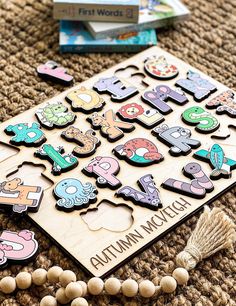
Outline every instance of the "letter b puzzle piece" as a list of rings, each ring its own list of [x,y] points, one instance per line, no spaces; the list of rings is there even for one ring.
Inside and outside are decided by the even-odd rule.
[[[8,210],[13,208],[13,212],[20,213],[28,211],[37,212],[43,196],[43,189],[38,186],[34,186],[24,185],[20,178],[14,178],[14,179],[0,183],[0,207]]]
[[[131,200],[134,204],[154,210],[156,210],[161,207],[162,207],[159,191],[155,185],[152,175],[148,174],[139,179],[138,182],[139,188],[140,186],[141,191],[139,191],[129,186],[125,186],[118,190],[116,194],[117,196],[121,196],[122,197],[126,200],[127,199]]]
[[[166,144],[170,147],[169,153],[174,156],[177,156],[181,154],[186,155],[190,153],[191,152],[191,148],[196,148],[200,146],[201,145],[200,141],[190,138],[191,136],[191,131],[188,129],[179,126],[169,127],[165,124],[162,125],[157,127],[151,132],[157,137],[157,138]]]
[[[112,189],[116,189],[120,187],[121,186],[121,182],[116,178],[116,174],[118,174],[120,167],[118,162],[115,158],[109,157],[104,157],[98,156],[91,160],[87,166],[83,168],[82,172],[89,176],[94,176],[97,178],[96,183],[100,188],[104,187],[108,187]]]

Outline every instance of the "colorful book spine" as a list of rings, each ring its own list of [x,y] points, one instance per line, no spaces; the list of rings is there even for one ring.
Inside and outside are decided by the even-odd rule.
[[[139,14],[139,0],[87,0],[89,1],[81,0],[54,0],[53,12],[53,16],[55,19],[66,20],[92,21],[119,22],[125,22],[134,23],[138,22]]]

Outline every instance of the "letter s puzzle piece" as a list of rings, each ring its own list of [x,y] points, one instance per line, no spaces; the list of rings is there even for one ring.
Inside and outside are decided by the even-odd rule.
[[[154,181],[152,175],[148,174],[143,176],[137,181],[139,188],[140,186],[141,191],[139,191],[129,186],[125,186],[120,189],[117,191],[116,195],[122,197],[126,200],[126,199],[131,200],[134,204],[139,205],[143,207],[148,208],[153,210],[157,210],[158,208],[162,207],[159,191],[156,186]]]
[[[38,249],[38,243],[34,237],[34,232],[27,230],[23,230],[18,233],[10,231],[4,230],[0,236],[0,268],[4,268],[10,262],[17,264],[24,263],[33,258],[36,253]]]
[[[111,188],[112,189],[116,189],[120,187],[121,186],[121,182],[117,179],[116,174],[118,174],[120,169],[120,167],[118,162],[115,158],[109,157],[105,157],[97,156],[91,160],[87,166],[83,168],[82,172],[87,175],[90,176],[94,176],[97,178],[96,183],[100,188],[107,187]]]
[[[196,148],[200,146],[201,145],[200,141],[191,138],[191,131],[188,129],[179,126],[169,127],[165,124],[164,124],[160,126],[159,126],[152,130],[152,132],[159,140],[163,142],[170,147],[169,153],[174,156],[178,156],[182,154],[185,155],[189,154],[191,152],[191,148]]]
[[[177,76],[179,72],[177,67],[175,65],[168,63],[165,57],[163,56],[158,56],[160,57],[153,56],[155,57],[149,58],[145,61],[144,67],[147,73],[151,76],[158,79],[165,80],[171,79],[176,77]]]
[[[33,212],[37,212],[43,196],[43,189],[38,186],[34,186],[24,185],[20,178],[14,178],[14,179],[0,183],[0,207],[6,210],[12,209],[14,212],[19,214],[28,211]]]
[[[76,209],[80,209],[88,207],[91,203],[95,203],[97,200],[96,196],[97,192],[97,188],[87,181],[84,185],[80,180],[73,178],[66,178],[61,181],[55,186],[54,191],[54,195],[57,200],[56,206],[59,210],[63,210],[67,212]]]

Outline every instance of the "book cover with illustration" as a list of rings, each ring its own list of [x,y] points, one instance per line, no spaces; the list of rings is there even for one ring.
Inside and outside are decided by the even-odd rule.
[[[108,38],[96,40],[94,39],[81,22],[69,21],[60,21],[60,38],[59,36],[60,51],[63,53],[69,52],[73,53],[96,52],[138,52],[143,50],[149,47],[157,44],[157,39],[155,30],[147,30],[139,32],[134,32],[123,34],[116,38]]]
[[[134,23],[138,22],[139,14],[139,0],[53,0],[53,15],[55,19],[66,20],[92,21],[119,22],[125,22]]]
[[[148,29],[155,28],[159,28],[173,23],[179,21],[186,19],[190,13],[186,6],[182,4],[179,0],[140,0],[139,22],[137,24],[125,23],[110,23],[96,22],[85,22],[86,26],[95,39],[102,38],[109,36],[112,37],[124,33],[132,31],[142,31]]]

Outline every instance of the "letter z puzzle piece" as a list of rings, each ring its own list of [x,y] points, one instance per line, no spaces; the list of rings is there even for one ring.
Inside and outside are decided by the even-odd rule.
[[[118,174],[120,169],[120,167],[118,162],[115,158],[109,157],[105,157],[97,156],[91,160],[87,166],[83,168],[82,172],[87,175],[90,176],[94,176],[97,178],[96,183],[100,188],[107,187],[111,188],[112,189],[116,189],[120,187],[121,186],[121,182],[117,179],[116,174]]]
[[[43,142],[47,141],[46,140],[45,136],[38,123],[35,122],[31,124],[27,123],[21,123],[13,125],[8,125],[5,129],[5,133],[9,135],[13,135],[15,136],[11,138],[10,143],[17,146],[24,145],[29,147],[32,146],[40,146]]]
[[[59,210],[63,210],[67,212],[76,209],[80,209],[88,207],[91,203],[95,203],[97,200],[97,196],[96,198],[97,190],[89,181],[84,184],[79,180],[74,178],[66,178],[61,181],[55,186],[54,191],[54,195],[57,200],[56,206]]]
[[[194,153],[194,157],[200,160],[201,160],[205,161],[209,163],[213,170],[210,175],[210,178],[215,180],[221,178],[221,177],[230,178],[232,173],[230,171],[236,168],[236,161],[231,159],[227,157],[225,157],[225,154],[221,146],[217,144],[214,144],[208,151],[203,149],[199,150]]]
[[[99,92],[97,93],[108,93],[111,95],[111,99],[116,102],[121,102],[133,96],[138,93],[138,89],[134,86],[130,86],[126,87],[116,76],[111,76],[113,77],[106,78],[102,78],[94,84],[93,88]]]
[[[119,196],[122,197],[126,200],[126,199],[131,200],[134,204],[139,205],[143,207],[148,208],[153,210],[157,210],[158,208],[162,207],[159,190],[157,188],[153,179],[152,175],[148,174],[143,176],[137,181],[139,188],[140,186],[141,191],[139,191],[129,186],[125,186],[118,190],[116,194],[119,198]]]
[[[174,156],[178,156],[182,154],[185,155],[189,154],[191,152],[191,148],[196,148],[200,146],[201,145],[200,141],[191,138],[191,131],[188,129],[179,126],[169,127],[165,124],[162,125],[157,127],[151,132],[160,140],[170,147],[169,153]]]
[[[52,174],[55,175],[60,175],[62,171],[63,172],[66,172],[74,168],[78,165],[78,161],[76,157],[74,157],[72,153],[61,155],[65,152],[63,147],[62,146],[56,147],[54,147],[50,144],[44,144],[41,148],[34,153],[35,156],[42,159],[46,159],[53,164],[52,170]]]
[[[168,178],[161,186],[166,189],[175,192],[179,194],[183,194],[191,197],[200,199],[204,198],[207,192],[209,192],[213,191],[214,187],[211,181],[208,177],[204,172],[201,167],[198,163],[191,162],[186,165],[183,169],[183,171],[184,175],[188,177],[194,179],[189,183],[188,183],[171,178]]]
[[[12,209],[14,212],[19,214],[28,211],[33,212],[37,212],[43,196],[43,189],[38,186],[34,186],[24,185],[20,178],[14,178],[14,179],[0,183],[0,207],[6,210]]]

